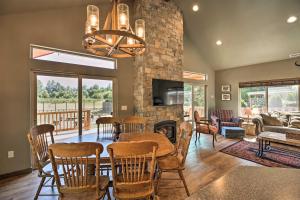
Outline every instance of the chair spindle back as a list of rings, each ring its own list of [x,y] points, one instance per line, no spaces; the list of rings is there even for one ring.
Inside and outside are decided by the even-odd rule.
[[[113,137],[114,131],[114,123],[118,122],[118,119],[113,117],[101,117],[96,120],[97,128],[97,132],[99,136],[100,132],[105,138],[109,137],[109,138]]]
[[[27,134],[27,137],[31,146],[33,154],[34,162],[40,173],[42,172],[44,166],[48,164],[49,163],[48,148],[50,144],[54,144],[54,138],[53,136],[54,126],[50,124],[41,124],[43,125],[38,125],[31,128],[30,133]]]
[[[178,141],[176,145],[177,145],[176,148],[177,148],[178,156],[179,157],[181,162],[181,166],[184,166],[190,143],[192,136],[192,127],[191,123],[187,122],[182,122],[179,127]]]
[[[123,132],[128,133],[143,133],[145,130],[146,122],[145,118],[137,116],[128,116],[130,117],[126,117],[123,122]]]
[[[153,180],[155,168],[156,160],[156,152],[158,147],[157,143],[148,141],[150,142],[142,141],[144,142],[119,142],[111,144],[107,147],[110,157],[111,162],[113,179],[114,190],[117,194],[119,190],[124,189],[128,190],[132,189],[133,190],[140,186],[144,186],[150,189],[149,190],[153,190]],[[119,170],[116,168],[119,167]]]
[[[50,145],[49,149],[49,153],[52,165],[54,172],[55,178],[59,192],[63,195],[69,193],[75,193],[82,192],[90,190],[95,189],[98,196],[100,195],[100,155],[103,151],[103,147],[100,143],[86,142],[81,143],[59,143]],[[88,165],[91,164],[96,164],[96,176],[89,174]],[[58,165],[62,166],[63,178],[63,182],[60,181],[58,170]],[[91,158],[95,159],[93,162]]]

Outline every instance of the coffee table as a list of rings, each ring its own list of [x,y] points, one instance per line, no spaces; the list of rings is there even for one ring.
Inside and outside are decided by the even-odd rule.
[[[257,138],[259,142],[259,149],[256,156],[263,157],[263,155],[264,151],[268,151],[271,150],[271,142],[281,144],[288,145],[296,147],[300,147],[300,140],[291,139],[287,139],[286,136],[286,134],[273,132],[261,132],[263,133],[259,134]],[[300,154],[299,155],[300,157]]]

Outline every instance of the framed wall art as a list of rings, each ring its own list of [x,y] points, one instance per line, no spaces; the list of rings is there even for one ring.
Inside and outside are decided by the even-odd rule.
[[[231,86],[229,85],[222,85],[222,92],[230,92],[231,90]]]
[[[222,96],[222,101],[230,101],[231,99],[231,94],[227,94],[223,93]]]

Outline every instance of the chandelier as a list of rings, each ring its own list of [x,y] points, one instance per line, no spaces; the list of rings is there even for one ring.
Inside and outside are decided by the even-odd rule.
[[[105,21],[102,29],[99,29],[99,7],[92,5],[87,5],[87,19],[85,27],[85,34],[83,38],[83,45],[86,50],[96,55],[117,58],[134,57],[143,54],[145,50],[146,45],[145,40],[145,21],[142,19],[137,19],[135,22],[135,29],[133,30],[130,24],[129,19],[129,8],[127,4],[122,3],[118,3],[118,0],[113,0],[112,10],[108,14]]]

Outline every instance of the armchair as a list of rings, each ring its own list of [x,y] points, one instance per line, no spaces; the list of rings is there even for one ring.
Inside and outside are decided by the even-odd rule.
[[[213,111],[211,114],[211,120],[216,124],[217,124],[219,132],[220,132],[223,126],[236,127],[241,127],[243,121],[244,120],[238,117],[234,117],[233,115],[233,111],[231,110],[225,110],[220,109]]]
[[[212,135],[213,138],[212,143],[213,147],[215,146],[214,144],[217,140],[217,136],[216,136],[219,131],[218,130],[217,124],[212,120],[205,119],[201,119],[199,114],[198,111],[195,111],[194,113],[194,117],[196,125],[196,137],[195,144],[200,138],[200,133],[208,134]],[[199,137],[198,135],[199,133]]]

